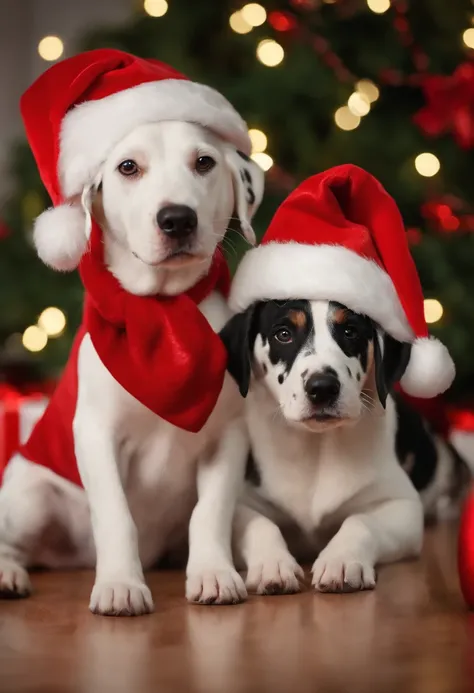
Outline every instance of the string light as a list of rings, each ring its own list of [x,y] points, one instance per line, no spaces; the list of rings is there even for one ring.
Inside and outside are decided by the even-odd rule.
[[[350,131],[355,129],[360,125],[361,118],[353,113],[348,106],[342,106],[335,112],[334,119],[337,126],[341,129],[346,131]]]
[[[369,9],[373,12],[377,14],[382,14],[386,12],[390,7],[390,0],[367,0],[367,5]]]
[[[27,328],[24,332],[22,337],[22,341],[23,345],[28,351],[33,352],[38,352],[44,349],[47,343],[48,339],[47,335],[42,328],[36,325],[34,325]]]
[[[50,337],[56,337],[61,335],[66,325],[66,318],[63,312],[58,307],[48,307],[40,314],[38,321],[38,326]]]
[[[60,58],[64,51],[64,45],[62,40],[58,36],[50,35],[41,39],[38,45],[38,52],[41,58],[47,61],[54,61]]]
[[[273,165],[273,159],[267,153],[261,152],[256,152],[251,155],[252,160],[260,166],[264,171],[268,171]]]
[[[354,115],[359,116],[364,116],[368,114],[370,110],[370,104],[367,98],[362,94],[358,92],[354,92],[348,99],[348,108]]]
[[[431,153],[426,152],[420,154],[416,157],[414,162],[416,170],[421,176],[427,177],[431,177],[435,175],[439,172],[440,168],[440,161],[435,155]]]
[[[265,66],[272,67],[276,66],[281,63],[284,57],[284,51],[281,45],[272,39],[265,39],[260,41],[256,51],[257,57]]]
[[[244,34],[249,33],[252,29],[252,27],[244,18],[241,11],[236,11],[230,16],[229,20],[229,24],[232,30],[236,33],[240,34]]]
[[[424,299],[424,315],[426,323],[431,324],[439,321],[441,318],[444,312],[442,304],[436,299]]]
[[[378,88],[371,80],[365,79],[361,79],[356,84],[356,91],[363,95],[371,103],[375,102],[379,97],[380,93]]]
[[[165,15],[168,9],[168,4],[167,0],[144,0],[143,6],[145,11],[149,16],[157,18]]]
[[[265,8],[261,5],[256,3],[249,3],[244,6],[241,11],[241,14],[244,20],[252,27],[257,27],[262,25],[266,21],[267,15]]]
[[[268,142],[267,137],[261,130],[255,129],[250,129],[248,133],[251,141],[252,147],[252,153],[260,153],[265,151]]]
[[[469,28],[463,32],[463,40],[466,46],[470,48],[474,48],[474,28]]]

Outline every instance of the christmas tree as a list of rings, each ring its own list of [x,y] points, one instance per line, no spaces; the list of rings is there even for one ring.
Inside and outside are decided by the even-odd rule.
[[[448,345],[457,364],[459,374],[451,393],[458,398],[474,388],[474,309],[470,302],[474,292],[474,181],[472,174],[474,137],[474,28],[470,28],[473,9],[469,0],[452,0],[447,11],[444,0],[420,0],[409,5],[403,0],[263,0],[245,5],[225,0],[169,0],[147,0],[137,10],[136,18],[121,28],[97,30],[83,39],[82,50],[110,46],[169,63],[195,80],[210,84],[223,92],[246,119],[252,131],[255,158],[267,171],[267,195],[254,225],[260,237],[280,201],[303,178],[345,161],[360,165],[378,177],[400,206],[426,295],[426,315],[433,332]],[[11,154],[15,191],[2,213],[0,229],[0,369],[28,378],[57,374],[66,358],[81,311],[81,286],[76,274],[62,275],[45,268],[36,257],[31,241],[32,220],[49,204],[26,143],[17,144]],[[231,232],[225,245],[232,268],[246,247],[237,234]],[[44,308],[57,306],[68,318],[64,331],[59,312],[42,314]],[[46,341],[45,331],[61,335]]]

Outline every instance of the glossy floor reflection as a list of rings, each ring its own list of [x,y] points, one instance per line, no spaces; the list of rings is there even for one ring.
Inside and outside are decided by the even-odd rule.
[[[92,581],[92,573],[35,574],[35,596],[23,602],[0,602],[0,693],[123,693],[152,693],[192,691],[203,693],[347,693],[401,693],[460,693],[474,690],[474,617],[467,614],[459,594],[455,569],[456,528],[442,527],[428,531],[423,561],[383,568],[376,592],[350,595],[314,595],[310,591],[296,596],[253,598],[245,605],[230,607],[191,607],[184,600],[183,574],[174,572],[153,573],[147,577],[158,606],[155,615],[133,619],[118,619],[93,616],[86,609]]]

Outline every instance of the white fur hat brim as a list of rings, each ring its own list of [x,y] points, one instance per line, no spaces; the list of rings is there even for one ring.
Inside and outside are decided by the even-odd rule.
[[[368,316],[395,339],[412,344],[411,358],[401,382],[403,389],[411,396],[429,398],[444,392],[453,383],[455,368],[447,348],[436,338],[416,338],[403,309],[391,278],[378,264],[342,246],[330,245],[307,245],[294,242],[283,243],[269,242],[247,252],[240,265],[234,278],[229,300],[231,309],[240,313],[256,301],[296,299],[336,301],[357,312]]]
[[[92,181],[111,150],[119,141],[139,125],[164,121],[180,121],[194,123],[208,128],[246,154],[250,154],[251,146],[246,123],[223,95],[208,86],[181,79],[167,79],[162,81],[144,83],[97,100],[88,101],[73,108],[63,119],[60,138],[59,175],[63,195],[66,199],[81,193],[85,185]]]

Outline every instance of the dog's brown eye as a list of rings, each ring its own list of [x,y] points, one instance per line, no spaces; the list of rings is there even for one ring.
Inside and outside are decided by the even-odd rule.
[[[118,167],[118,169],[121,174],[125,176],[131,176],[135,175],[139,172],[139,168],[135,161],[131,160],[124,160]]]
[[[351,325],[346,325],[344,329],[344,334],[347,339],[351,340],[356,339],[359,335],[357,328]]]
[[[292,336],[291,332],[287,329],[286,328],[282,328],[276,332],[274,336],[277,341],[284,344],[287,344],[292,342]]]
[[[207,173],[215,167],[216,163],[214,159],[210,156],[202,156],[197,158],[195,165],[196,172],[202,175]]]

